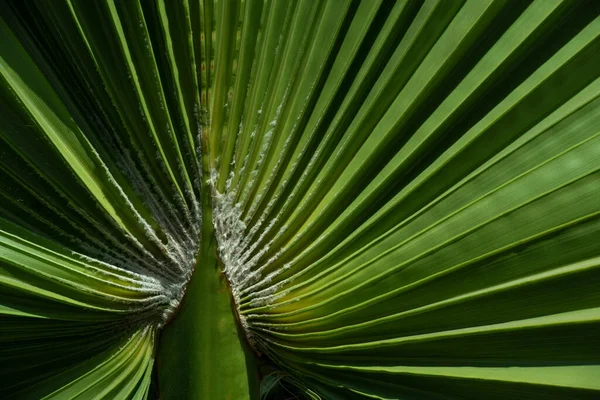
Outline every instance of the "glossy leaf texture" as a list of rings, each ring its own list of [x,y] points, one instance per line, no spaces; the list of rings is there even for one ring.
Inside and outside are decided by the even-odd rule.
[[[212,333],[231,325],[224,296],[209,294],[218,289],[214,277],[214,247],[231,292],[241,331],[263,363],[268,360],[276,371],[262,380],[266,399],[281,379],[311,399],[596,399],[600,394],[600,166],[600,3],[592,0],[318,1],[237,0],[227,1],[11,1],[0,3],[0,319],[0,382],[10,382],[0,393],[25,398],[143,398],[148,394],[158,331],[174,314],[197,261],[194,288],[183,302],[181,340],[172,335],[168,346],[181,358],[190,350],[189,367],[165,380],[193,382],[198,391],[178,394],[192,398],[206,392],[221,400],[240,380],[207,371],[211,362],[226,371],[219,349],[239,364],[243,358],[233,340],[221,348]]]
[[[193,49],[181,45],[166,58],[162,54],[165,44],[149,45],[171,27],[159,18],[167,11],[142,8],[141,2],[107,2],[63,1],[54,2],[12,1],[0,4],[0,328],[0,396],[20,399],[73,398],[141,399],[147,396],[152,374],[157,331],[175,312],[196,262],[201,232],[198,98]],[[189,15],[180,12],[177,17],[189,22]]]
[[[210,137],[215,195],[213,215],[225,271],[232,285],[244,326],[256,349],[271,358],[285,371],[325,399],[439,399],[445,398],[594,399],[600,394],[600,302],[599,181],[600,129],[600,11],[597,2],[547,1],[474,1],[375,2],[273,2],[260,8],[250,1],[238,12],[241,27],[225,23],[217,27]],[[235,51],[223,45],[235,37],[240,47]]]

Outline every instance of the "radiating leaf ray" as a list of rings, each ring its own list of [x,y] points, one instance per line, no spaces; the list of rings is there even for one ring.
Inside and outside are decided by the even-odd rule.
[[[251,97],[239,122],[249,117],[252,127],[242,125],[239,137],[228,132],[224,146],[231,167],[215,163],[215,223],[224,270],[254,345],[290,374],[301,374],[324,398],[472,398],[493,393],[494,387],[538,399],[556,396],[592,397],[597,388],[576,377],[595,376],[595,341],[577,342],[597,328],[596,257],[598,171],[593,161],[598,153],[598,103],[598,9],[585,2],[399,2],[392,6],[370,2],[351,7],[341,21],[344,37],[330,57],[327,77],[304,86],[289,86],[295,102],[274,93],[274,103],[265,103],[271,129],[259,122],[257,101]],[[247,134],[257,126],[256,146]],[[248,159],[254,176],[239,163]],[[560,383],[551,377],[554,371],[565,378]],[[259,35],[258,50],[269,44]],[[316,46],[318,36],[306,38]],[[543,338],[554,338],[559,348]],[[258,66],[261,52],[254,50]]]
[[[149,397],[256,398],[257,375],[262,374],[263,400],[284,394],[312,399],[595,399],[599,392],[600,269],[600,170],[597,164],[600,147],[600,3],[586,0],[326,1],[231,0],[11,1],[0,3],[0,373],[0,397],[141,399]],[[190,293],[183,298],[195,268]]]

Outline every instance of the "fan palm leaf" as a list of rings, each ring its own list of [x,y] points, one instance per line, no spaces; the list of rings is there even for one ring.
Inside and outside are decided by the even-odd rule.
[[[218,399],[274,398],[343,399],[595,399],[600,394],[600,201],[600,3],[582,0],[328,1],[168,1],[62,0],[43,2],[10,0],[0,3],[0,397],[23,399],[142,399],[148,397]]]

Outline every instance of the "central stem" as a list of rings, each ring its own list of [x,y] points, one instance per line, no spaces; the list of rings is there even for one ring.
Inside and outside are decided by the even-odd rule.
[[[217,246],[212,223],[212,203],[210,189],[205,187],[202,191],[202,205],[203,215],[202,244],[196,267],[179,311],[170,324],[166,326],[161,335],[157,363],[160,399],[189,399],[238,400],[258,398],[258,374],[255,358],[237,324],[237,320],[228,285],[220,270],[217,255]],[[203,164],[203,175],[208,177],[208,166]]]

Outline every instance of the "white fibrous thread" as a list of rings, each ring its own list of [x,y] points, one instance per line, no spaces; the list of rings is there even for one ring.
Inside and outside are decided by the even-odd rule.
[[[273,119],[269,123],[267,132],[263,136],[263,142],[262,146],[260,150],[259,156],[254,169],[251,174],[251,178],[244,191],[242,197],[242,203],[245,203],[247,197],[250,190],[253,186],[257,175],[271,146],[275,130],[284,103],[282,102],[277,108]]]
[[[158,326],[162,326],[171,316],[180,304],[195,264],[196,256],[200,246],[201,212],[200,205],[190,187],[185,188],[186,195],[190,200],[190,210],[185,206],[176,207],[164,194],[156,183],[142,176],[129,154],[115,146],[119,168],[132,184],[133,188],[143,200],[155,223],[155,228],[139,213],[110,171],[104,164],[100,164],[107,180],[121,199],[143,233],[138,237],[122,229],[126,242],[122,243],[116,242],[113,248],[109,248],[98,242],[90,242],[81,246],[86,255],[81,252],[72,254],[84,263],[109,285],[144,294],[142,299],[124,300],[142,314],[152,315],[156,318]],[[140,240],[150,243],[157,251],[151,253]],[[183,198],[172,199],[181,206],[186,203]]]
[[[263,271],[269,265],[275,262],[281,252],[277,252],[262,265],[258,266],[259,261],[269,250],[271,241],[254,254],[259,241],[253,241],[253,245],[248,247],[248,236],[255,236],[256,228],[251,229],[252,234],[248,235],[247,226],[242,217],[243,211],[241,202],[236,202],[236,191],[220,193],[213,184],[212,198],[213,206],[213,224],[215,228],[215,235],[217,240],[219,256],[222,263],[223,272],[229,282],[241,325],[251,343],[253,343],[252,335],[245,317],[240,311],[240,298],[249,286],[258,282],[271,283],[278,274],[289,267],[289,265],[265,275]],[[276,284],[271,287],[274,293],[280,285]],[[215,176],[218,172],[214,169],[211,174]],[[217,179],[210,178],[211,183]],[[234,178],[231,174],[228,181]],[[277,221],[271,221],[270,226]]]
[[[261,201],[263,197],[263,193],[269,189],[272,184],[277,172],[279,169],[283,159],[283,157],[279,157],[276,162],[271,172],[267,178],[265,185],[265,190],[257,194],[256,198],[251,207],[248,213],[251,219],[256,211],[256,208]],[[281,150],[280,154],[284,154],[287,150],[291,141],[292,136],[290,134],[285,141]],[[279,196],[279,192],[273,199],[269,201],[265,210],[262,214],[268,213],[272,207]],[[286,185],[288,181],[284,180],[282,183],[282,187]],[[258,223],[257,226],[251,229],[256,230],[261,226]],[[259,219],[259,223],[262,224],[264,217]]]

